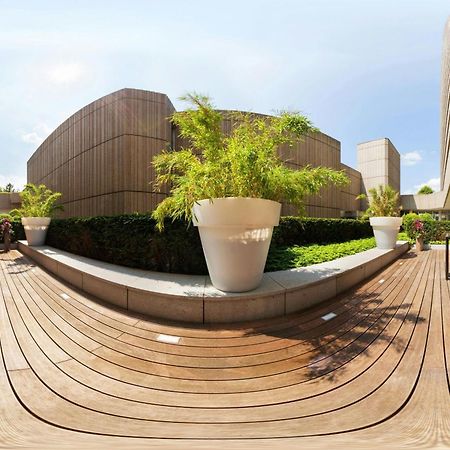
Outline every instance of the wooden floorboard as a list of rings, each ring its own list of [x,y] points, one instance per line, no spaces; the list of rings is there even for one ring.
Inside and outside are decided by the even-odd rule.
[[[56,278],[16,251],[0,255],[0,385],[2,392],[0,403],[0,447],[79,448],[83,446],[114,448],[220,448],[448,448],[450,444],[450,398],[449,368],[450,286],[444,275],[444,251],[432,250],[418,254],[411,252],[348,292],[309,310],[281,318],[239,324],[204,326],[163,322],[108,306]],[[160,335],[177,336],[178,344],[163,343]],[[327,321],[322,317],[331,313],[336,316]]]

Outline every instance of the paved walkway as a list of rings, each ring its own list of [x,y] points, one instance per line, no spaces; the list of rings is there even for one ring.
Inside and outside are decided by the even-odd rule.
[[[449,284],[444,277],[444,251],[432,250],[419,254],[409,253],[352,291],[305,312],[277,319],[227,326],[190,326],[157,322],[104,305],[51,276],[16,251],[0,255],[0,333],[1,338],[0,383],[0,447],[87,448],[256,448],[449,448],[450,444],[450,305]]]

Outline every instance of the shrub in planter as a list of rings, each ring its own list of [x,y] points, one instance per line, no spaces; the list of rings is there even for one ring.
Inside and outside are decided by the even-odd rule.
[[[20,194],[21,198],[21,209],[12,210],[10,214],[14,217],[20,217],[25,230],[26,237],[29,245],[35,246],[44,245],[48,227],[52,217],[56,210],[63,208],[55,203],[61,198],[61,193],[53,192],[42,184],[38,186],[28,183]]]
[[[370,224],[372,226],[378,248],[383,249],[390,249],[395,248],[398,233],[402,222],[402,218],[398,217],[400,213],[401,208],[399,204],[399,193],[388,185],[379,185],[378,188],[369,189],[369,207],[365,214],[370,217]],[[361,195],[357,198],[366,198],[366,195]]]
[[[297,113],[283,112],[275,117],[262,117],[249,113],[230,113],[229,117],[233,123],[230,135],[225,135],[221,128],[222,114],[214,109],[208,97],[192,94],[182,98],[190,103],[193,108],[174,114],[171,121],[179,127],[181,136],[191,143],[190,147],[176,152],[166,151],[154,158],[153,163],[157,174],[156,185],[172,184],[171,195],[158,205],[153,215],[162,229],[165,218],[193,220],[194,225],[198,226],[212,283],[219,289],[227,291],[244,291],[253,289],[260,283],[274,225],[278,225],[282,200],[291,203],[302,209],[304,196],[316,193],[328,183],[343,184],[349,181],[344,173],[321,167],[293,170],[284,165],[278,154],[278,147],[282,144],[293,144],[307,133],[313,133],[317,131],[307,118]]]
[[[403,228],[406,233],[410,239],[415,241],[419,240],[419,246],[423,244],[429,244],[431,241],[436,240],[436,235],[438,224],[433,218],[430,214],[425,213],[421,214],[409,213],[403,216]]]

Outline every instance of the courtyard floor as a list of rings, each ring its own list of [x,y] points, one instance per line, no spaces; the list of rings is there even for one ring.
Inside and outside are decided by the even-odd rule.
[[[410,252],[350,291],[307,311],[276,319],[225,326],[209,326],[159,322],[106,305],[50,275],[18,252],[0,253],[0,393],[0,447],[87,448],[351,448],[450,448],[450,301],[449,284],[444,275],[444,250],[430,250],[418,254]]]

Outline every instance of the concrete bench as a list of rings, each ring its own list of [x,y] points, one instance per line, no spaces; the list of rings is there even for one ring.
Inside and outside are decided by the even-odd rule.
[[[18,250],[52,273],[80,289],[116,306],[155,317],[170,320],[203,323],[225,323],[245,321],[276,317],[302,310],[334,297],[352,287],[381,269],[410,249],[409,244],[400,240],[394,250],[373,249],[327,262],[302,268],[265,273],[261,286],[252,291],[244,293],[226,293],[218,290],[212,286],[208,276],[200,276],[164,273],[135,269],[116,265],[76,255],[47,246],[37,247],[29,247],[26,241],[19,241]]]

